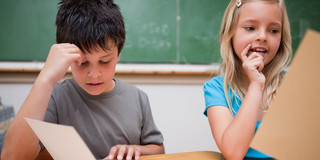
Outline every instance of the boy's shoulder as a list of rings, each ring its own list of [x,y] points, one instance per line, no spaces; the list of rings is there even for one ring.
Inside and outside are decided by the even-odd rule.
[[[77,84],[73,78],[69,78],[71,79],[66,79],[62,80],[59,82],[55,84],[53,91],[52,96],[64,96],[64,94],[72,94],[76,92],[78,92],[77,86],[78,88]]]
[[[54,87],[55,89],[58,88],[62,88],[72,85],[72,80],[74,79],[71,78],[69,79],[64,79],[56,83]]]
[[[67,88],[73,86],[77,85],[76,84],[75,80],[72,78],[67,78],[69,79],[64,79],[59,82],[55,84],[54,89],[58,89]]]
[[[118,79],[114,79],[116,83],[116,87],[115,88],[116,90],[130,92],[130,91],[133,92],[137,92],[141,94],[145,94],[145,95],[147,94],[136,86],[132,84],[124,82]]]

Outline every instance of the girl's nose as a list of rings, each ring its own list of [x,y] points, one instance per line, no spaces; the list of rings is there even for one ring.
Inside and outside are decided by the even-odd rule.
[[[262,30],[258,32],[257,35],[256,39],[257,41],[266,42],[267,41],[266,32],[267,31],[262,31]]]

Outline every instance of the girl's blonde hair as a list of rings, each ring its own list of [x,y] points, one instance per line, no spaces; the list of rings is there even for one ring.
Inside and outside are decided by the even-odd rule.
[[[230,90],[235,96],[239,96],[242,101],[247,90],[243,86],[241,83],[240,74],[241,74],[242,62],[236,55],[232,45],[232,38],[235,32],[235,29],[239,18],[239,14],[243,4],[254,1],[263,1],[278,4],[281,10],[282,18],[282,32],[280,45],[278,51],[276,55],[271,62],[264,66],[263,73],[266,78],[265,86],[265,90],[267,90],[267,101],[262,105],[263,109],[268,109],[269,104],[271,100],[274,96],[284,75],[286,67],[289,65],[292,56],[290,27],[289,20],[287,14],[286,8],[283,0],[241,0],[242,4],[239,8],[237,5],[237,0],[231,0],[225,11],[220,32],[220,37],[221,45],[220,50],[221,56],[223,61],[219,72],[224,78],[224,84],[225,96],[227,100],[231,113],[233,114],[234,110],[232,106],[230,95]]]

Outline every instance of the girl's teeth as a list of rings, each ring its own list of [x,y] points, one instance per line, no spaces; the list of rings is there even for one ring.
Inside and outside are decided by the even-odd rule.
[[[253,49],[253,51],[258,52],[266,52],[266,50],[265,49],[255,48],[257,49]]]

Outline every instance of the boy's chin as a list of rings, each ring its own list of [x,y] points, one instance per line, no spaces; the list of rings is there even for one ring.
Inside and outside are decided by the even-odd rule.
[[[103,93],[103,91],[99,91],[95,90],[97,91],[89,90],[85,90],[87,93],[94,96],[99,95]]]
[[[102,94],[104,92],[95,92],[91,93],[87,93],[94,96],[96,96]]]

